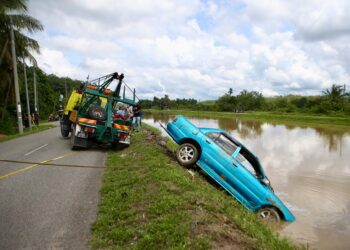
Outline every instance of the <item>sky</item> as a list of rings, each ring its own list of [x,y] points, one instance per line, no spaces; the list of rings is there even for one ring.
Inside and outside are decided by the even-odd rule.
[[[272,96],[292,94],[303,95],[318,95],[335,83],[350,87],[350,1],[344,0],[230,0],[97,0],[28,0],[29,15],[40,20],[44,26],[44,31],[30,35],[41,44],[41,53],[36,56],[39,65],[46,73],[83,80],[88,76],[92,79],[114,72],[124,73],[126,82],[137,90],[138,97],[150,99],[167,95],[172,99],[179,98],[194,98],[198,100],[207,100],[216,99],[228,92],[231,87],[234,95],[245,89],[249,91],[259,91],[265,96]]]

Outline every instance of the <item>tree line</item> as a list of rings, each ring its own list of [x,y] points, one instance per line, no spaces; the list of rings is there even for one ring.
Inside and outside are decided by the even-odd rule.
[[[26,66],[27,79],[28,85],[28,91],[30,102],[30,109],[32,114],[34,111],[34,69],[35,71],[37,80],[38,110],[40,121],[47,121],[48,116],[51,114],[56,114],[59,108],[63,106],[72,91],[81,84],[81,81],[72,79],[67,77],[59,77],[53,74],[47,74],[38,67]],[[12,83],[5,91],[0,90],[0,133],[16,133],[16,108],[14,94],[14,87]],[[24,76],[23,63],[18,62],[18,72],[21,106],[23,115],[27,114],[25,89],[24,84]]]
[[[155,97],[151,100],[141,100],[141,104],[144,109],[181,109],[192,110],[215,111],[233,112],[237,113],[249,111],[265,111],[294,113],[299,112],[303,113],[326,114],[341,114],[350,115],[350,92],[347,92],[345,85],[333,84],[330,88],[323,91],[317,96],[304,96],[292,95],[272,97],[264,97],[261,92],[244,90],[237,95],[233,95],[232,87],[227,92],[216,100],[200,102],[194,99],[179,99],[171,100],[167,94],[161,98]]]

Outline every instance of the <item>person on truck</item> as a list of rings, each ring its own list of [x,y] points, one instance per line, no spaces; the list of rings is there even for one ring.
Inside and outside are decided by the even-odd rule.
[[[129,114],[127,106],[124,106],[120,107],[118,111],[116,111],[115,115],[114,113],[114,118],[119,118],[123,120],[129,120]]]

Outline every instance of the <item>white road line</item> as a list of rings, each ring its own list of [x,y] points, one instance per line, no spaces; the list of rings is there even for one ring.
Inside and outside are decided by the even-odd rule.
[[[40,149],[45,147],[49,145],[47,144],[45,144],[41,146],[25,154],[25,156],[27,156],[37,151],[37,150],[41,150]]]
[[[66,157],[64,156],[66,155],[62,156],[52,159],[53,161],[56,160]]]

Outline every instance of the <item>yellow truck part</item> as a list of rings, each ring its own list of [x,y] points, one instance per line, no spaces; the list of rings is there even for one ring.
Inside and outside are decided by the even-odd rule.
[[[64,114],[66,115],[70,114],[69,113],[70,110],[71,112],[75,109],[73,108],[80,103],[82,98],[82,94],[77,92],[78,91],[73,91],[71,95],[70,96],[64,111]]]

